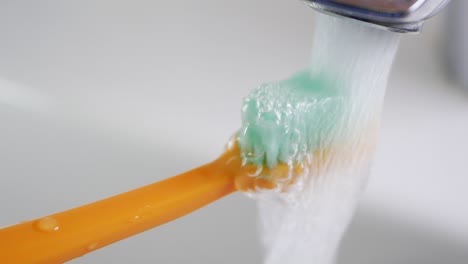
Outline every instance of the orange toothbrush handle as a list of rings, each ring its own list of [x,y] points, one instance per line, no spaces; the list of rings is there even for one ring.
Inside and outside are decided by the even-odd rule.
[[[128,237],[165,223],[185,215],[235,191],[234,182],[234,171],[228,169],[225,163],[226,158],[222,156],[219,160],[175,177],[77,208],[6,228],[0,230],[0,263],[62,263]]]

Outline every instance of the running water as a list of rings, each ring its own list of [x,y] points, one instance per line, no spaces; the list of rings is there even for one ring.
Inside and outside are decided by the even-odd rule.
[[[308,169],[300,188],[294,189],[301,194],[293,196],[294,202],[279,202],[268,199],[258,199],[260,236],[264,250],[264,264],[328,264],[334,262],[335,254],[342,236],[353,214],[357,202],[366,183],[375,146],[386,85],[392,62],[397,49],[399,37],[394,33],[372,28],[360,22],[319,14],[314,39],[310,70],[310,76],[326,76],[332,87],[339,87],[341,99],[346,97],[344,111],[341,119],[329,134],[320,139],[316,150],[312,151],[308,158]],[[313,162],[309,161],[320,159],[320,166]],[[322,97],[316,100],[327,100]]]

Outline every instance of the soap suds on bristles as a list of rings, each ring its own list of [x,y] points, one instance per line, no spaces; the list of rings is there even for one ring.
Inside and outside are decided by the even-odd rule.
[[[254,186],[246,192],[258,199],[260,236],[264,251],[264,264],[324,264],[333,263],[335,253],[344,232],[352,216],[357,202],[365,185],[376,142],[385,89],[392,62],[397,49],[399,39],[398,34],[372,28],[362,23],[326,15],[318,15],[310,66],[308,70],[295,75],[284,81],[262,85],[251,93],[244,101],[243,114],[243,125],[237,137],[244,163],[260,167],[253,176],[276,181],[274,189],[265,189],[260,186]],[[289,176],[276,179],[272,173],[277,166],[289,167]],[[262,167],[266,168],[266,173],[262,173]]]

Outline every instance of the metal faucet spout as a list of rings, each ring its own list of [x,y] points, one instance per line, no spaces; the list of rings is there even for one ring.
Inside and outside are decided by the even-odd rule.
[[[421,31],[422,25],[425,20],[439,13],[451,0],[303,0],[313,8],[321,12],[345,17],[369,23],[372,26],[396,32],[405,33],[417,33]]]

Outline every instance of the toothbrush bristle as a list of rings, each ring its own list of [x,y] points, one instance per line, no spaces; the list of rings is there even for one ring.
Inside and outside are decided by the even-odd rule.
[[[309,72],[304,71],[286,80],[276,83],[271,83],[263,85],[254,90],[244,101],[242,112],[242,119],[243,125],[238,135],[238,139],[241,151],[242,157],[246,163],[261,164],[269,168],[273,168],[282,163],[290,165],[303,162],[311,152],[317,150],[334,136],[332,132],[334,127],[342,120],[343,106],[343,96],[333,86],[322,79],[312,77]]]

